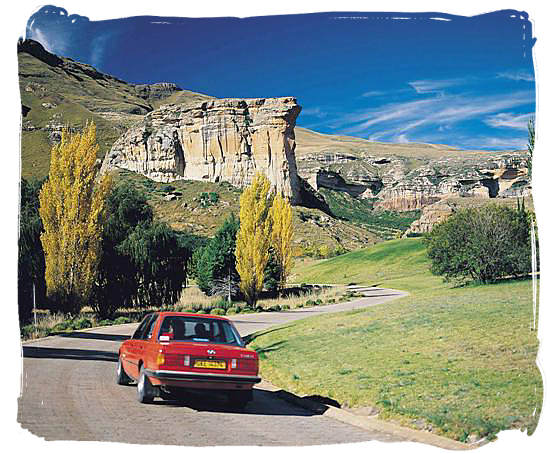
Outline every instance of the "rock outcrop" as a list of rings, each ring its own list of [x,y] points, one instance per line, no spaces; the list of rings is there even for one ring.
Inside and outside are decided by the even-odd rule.
[[[431,231],[435,225],[443,221],[456,211],[456,207],[444,200],[437,202],[425,207],[420,218],[412,223],[409,228],[405,233],[405,236],[410,236],[421,235]]]
[[[249,185],[256,172],[264,172],[276,189],[296,203],[300,203],[301,182],[296,169],[294,125],[301,108],[293,97],[259,99],[214,99],[191,106],[179,105],[164,105],[146,115],[140,123],[130,129],[115,142],[104,161],[102,171],[119,168],[138,172],[156,181],[168,182],[180,179],[200,180],[214,182],[228,182],[237,187]]]

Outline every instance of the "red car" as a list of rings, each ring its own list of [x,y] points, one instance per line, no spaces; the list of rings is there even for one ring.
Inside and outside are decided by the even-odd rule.
[[[131,338],[123,342],[119,349],[119,358],[117,368],[117,383],[123,385],[136,380],[138,401],[144,403],[151,403],[156,396],[167,398],[179,397],[182,391],[188,388],[214,390],[221,390],[227,393],[229,399],[233,406],[243,408],[252,398],[252,389],[254,384],[260,382],[258,356],[255,351],[245,348],[242,340],[232,322],[224,317],[174,312],[158,312],[149,314],[145,317]]]

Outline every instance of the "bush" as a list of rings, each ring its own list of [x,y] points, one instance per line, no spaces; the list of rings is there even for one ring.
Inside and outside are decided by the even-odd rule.
[[[206,314],[208,313],[204,310],[200,310],[195,313],[199,314]]]
[[[215,308],[210,311],[210,314],[215,315],[217,315],[222,316],[226,314],[226,310],[221,308]]]
[[[114,324],[114,321],[109,319],[105,319],[98,322],[98,326],[109,326]]]
[[[131,323],[131,321],[128,317],[122,316],[115,318],[114,323],[115,325]]]
[[[435,226],[431,233],[427,234],[424,240],[427,246],[427,253],[432,262],[431,269],[434,274],[441,275],[447,280],[465,281],[470,280],[486,283],[508,276],[518,276],[526,274],[531,270],[531,240],[530,235],[531,217],[519,203],[517,209],[494,205],[478,208],[471,208],[458,211],[441,224]]]
[[[83,318],[79,318],[81,319],[74,320],[72,323],[72,328],[76,330],[78,330],[92,327],[92,323],[89,319]]]
[[[53,328],[54,331],[65,331],[73,328],[72,327],[71,321],[62,321],[64,322],[57,323]]]
[[[285,311],[290,310],[290,306],[285,304],[286,305],[282,305],[281,308],[281,310]]]
[[[281,306],[277,304],[277,305],[272,306],[267,309],[270,311],[276,312],[281,311]]]
[[[226,315],[233,315],[237,314],[237,312],[236,308],[232,307],[233,308],[229,308],[226,312]]]

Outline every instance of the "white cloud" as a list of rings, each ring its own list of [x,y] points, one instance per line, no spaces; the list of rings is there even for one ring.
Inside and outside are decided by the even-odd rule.
[[[484,122],[488,125],[495,128],[511,128],[515,129],[526,130],[529,119],[534,118],[534,113],[522,114],[518,115],[507,113],[500,113],[487,118]]]
[[[342,121],[343,125],[349,125],[343,132],[348,134],[369,133],[378,133],[372,128],[378,125],[385,130],[397,130],[401,134],[412,131],[420,127],[432,127],[436,128],[452,125],[462,121],[474,119],[487,114],[497,113],[533,102],[533,93],[529,91],[518,91],[503,95],[477,96],[451,95],[438,96],[428,99],[389,104],[376,108],[364,110],[345,117]]]
[[[327,116],[327,113],[324,111],[319,107],[310,107],[312,108],[307,108],[302,110],[301,113],[302,116],[311,116],[319,118],[323,118]]]
[[[442,93],[443,89],[455,86],[464,84],[467,80],[466,78],[453,78],[455,79],[435,80],[421,80],[409,82],[409,84],[416,92],[420,94],[433,93]]]
[[[481,137],[477,137],[473,138],[465,138],[460,141],[462,149],[487,149],[510,150],[525,150],[526,148],[527,139],[519,137],[511,138]]]
[[[380,96],[386,94],[382,91],[369,91],[364,93],[360,96],[365,97],[371,97]]]
[[[59,37],[56,39],[45,33],[39,28],[34,28],[30,37],[35,40],[41,43],[46,50],[57,55],[64,55],[66,48],[62,39]]]
[[[534,74],[530,73],[526,71],[520,71],[508,71],[496,74],[498,78],[504,78],[516,81],[526,81],[530,82],[535,81],[535,79]]]

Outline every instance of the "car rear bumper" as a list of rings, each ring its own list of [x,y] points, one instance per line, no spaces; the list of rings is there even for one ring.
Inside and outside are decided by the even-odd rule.
[[[197,382],[217,384],[245,384],[252,385],[261,381],[261,377],[257,376],[239,375],[225,375],[212,373],[188,372],[165,370],[157,370],[145,369],[145,374],[156,382],[157,380],[161,383],[165,381],[174,382]]]

